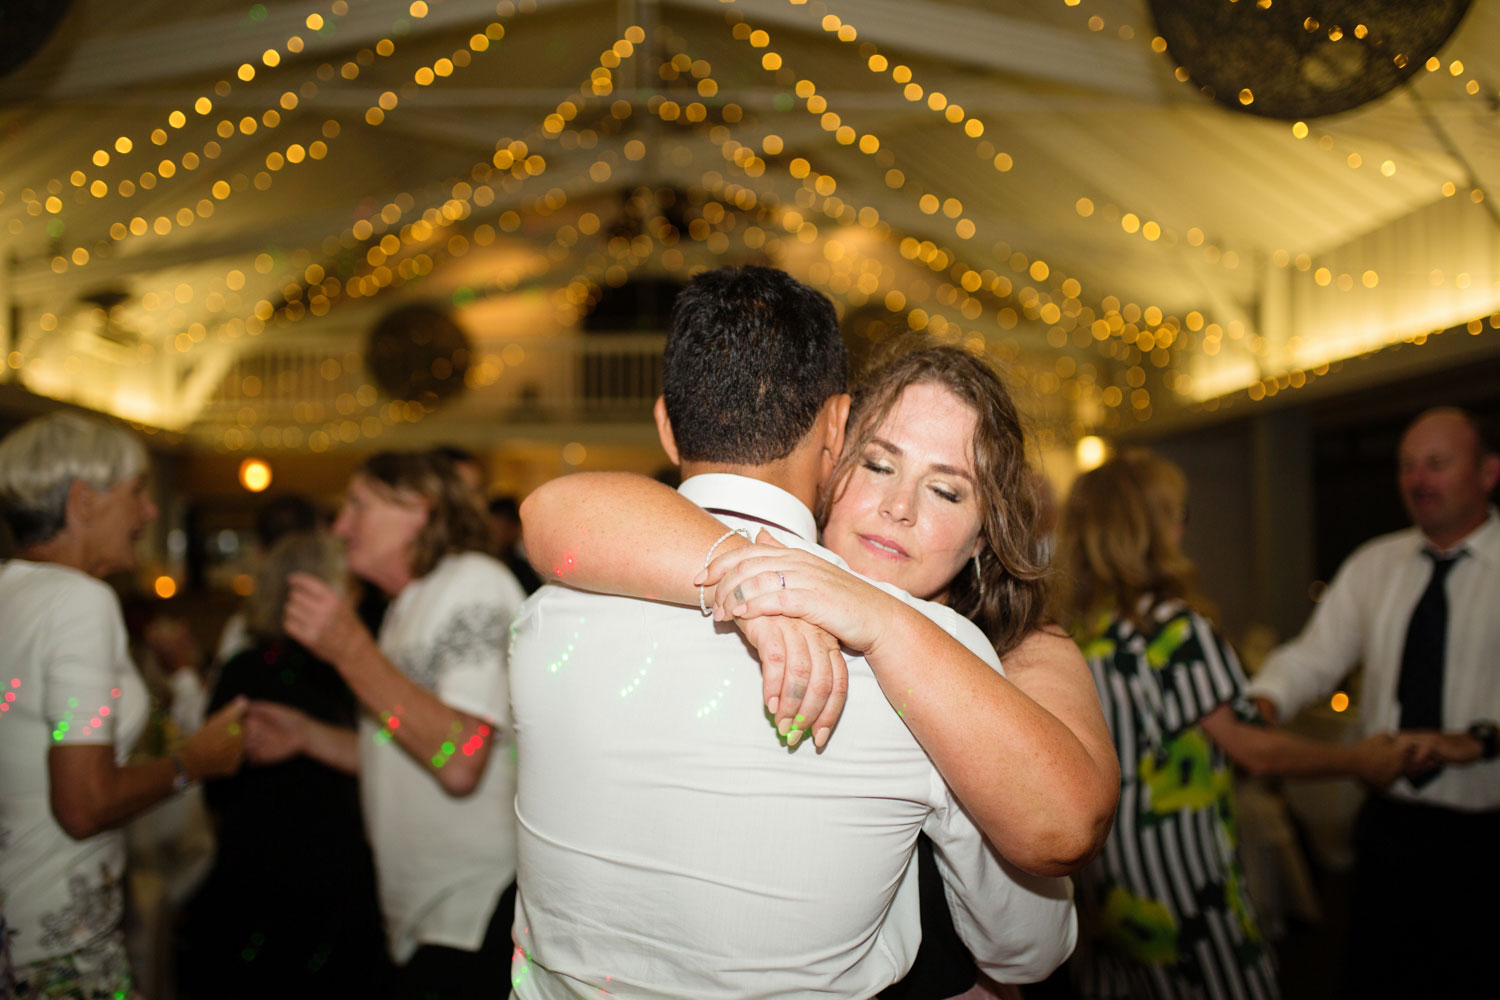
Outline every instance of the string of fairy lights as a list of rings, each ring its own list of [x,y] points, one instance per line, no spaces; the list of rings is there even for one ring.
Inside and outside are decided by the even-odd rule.
[[[993,253],[1018,279],[971,266],[951,247],[905,235],[897,245],[901,256],[947,278],[935,288],[888,285],[880,263],[829,239],[807,277],[856,308],[874,300],[906,324],[1004,358],[1038,393],[1088,399],[1141,421],[1153,413],[1148,375],[1181,392],[1189,376],[1170,367],[1174,350],[1216,355],[1227,338],[1255,347],[1260,335],[1234,321],[1219,325],[1195,309],[1179,317],[1105,293],[1088,306],[1080,280],[1001,242]],[[474,214],[548,169],[541,145],[555,140],[569,150],[592,148],[599,134],[575,126],[591,103],[613,95],[613,73],[646,39],[638,25],[605,50],[574,98],[561,100],[525,138],[497,140],[494,154],[462,179],[443,182],[442,199],[416,214],[418,200],[406,192],[317,247],[286,255],[296,270],[278,277],[283,304],[264,299],[213,327],[195,321],[167,341],[167,349],[185,354],[212,339],[231,339],[328,313],[337,302],[365,298],[431,274],[435,267],[522,227],[522,213],[508,207],[495,220],[468,227]],[[674,93],[652,93],[644,108],[662,121],[702,132],[744,183],[728,182],[716,171],[705,172],[703,191],[713,196],[683,234],[715,256],[724,253],[741,216],[754,220],[740,234],[748,250],[774,249],[776,228],[807,244],[820,239],[812,210],[837,223],[892,232],[876,206],[845,203],[833,173],[816,171],[807,155],[790,160],[786,176],[798,185],[790,200],[764,187],[770,159],[784,152],[784,140],[772,133],[749,136],[753,121],[724,96],[706,61],[678,52],[658,67],[662,81],[690,85],[699,99],[679,104]],[[337,68],[328,63],[261,113],[219,120],[214,139],[131,179],[104,171],[124,164],[141,141],[123,135],[91,158],[97,173],[76,169],[67,180],[82,196],[122,199],[190,174],[232,142],[272,127],[336,76],[350,81],[377,59],[392,59],[396,45],[387,37]],[[956,195],[918,190],[875,131],[855,129],[850,110],[833,108],[809,77],[792,74],[791,91],[837,145],[856,148],[885,169],[885,186],[909,198],[923,215],[952,219],[953,236],[966,244],[979,236],[979,225]],[[237,185],[219,178],[203,196],[149,222],[142,214],[110,224],[112,241],[163,234],[213,215],[214,204],[250,190],[267,191],[281,170],[322,160],[346,126],[330,117],[309,137],[266,155],[265,169]],[[644,232],[633,241],[615,236],[552,294],[562,317],[576,320],[599,300],[600,284],[619,286],[648,261],[672,272],[693,266],[681,250]],[[868,69],[964,133],[1001,175],[1016,167],[1013,156],[984,140],[985,123],[866,42],[859,49]],[[361,435],[373,437],[400,422],[423,419],[428,409],[410,401],[380,402],[373,386],[363,384],[337,397],[338,418],[305,435],[315,451]],[[1182,235],[1139,213],[1098,206],[1085,194],[1072,202],[1078,217],[1117,221],[1124,232],[1158,245],[1199,247],[1209,262],[1233,270],[1241,257],[1192,226]],[[1048,370],[1023,364],[1021,342],[972,327],[988,313],[1002,334],[1026,320],[1043,325],[1048,347],[1090,348],[1102,356],[1102,367],[1062,354]],[[466,47],[413,69],[409,86],[431,86],[460,72],[506,34],[498,20],[470,36]],[[1315,285],[1346,291],[1379,285],[1374,269],[1335,275],[1308,253],[1277,250],[1272,262],[1310,273]],[[786,57],[772,46],[771,35],[731,9],[726,16],[732,38],[747,44],[765,72],[786,75]],[[598,215],[585,212],[553,228],[544,256],[565,263],[581,239],[600,234]],[[1321,365],[1266,377],[1238,394],[1253,401],[1304,385],[1331,369]],[[245,273],[236,266],[205,300],[208,316],[242,311]],[[235,72],[242,83],[268,76],[304,43],[297,35]],[[482,358],[469,372],[474,384],[491,384],[525,349],[511,344],[496,358]],[[194,288],[181,284],[140,296],[145,310],[174,310],[194,300]],[[61,215],[61,178],[51,179],[45,201],[29,188],[22,194],[28,216]],[[788,0],[794,6],[810,6],[823,30],[849,46],[860,38],[856,27],[804,0]],[[558,213],[570,199],[556,187],[518,204],[528,217]],[[247,405],[219,443],[231,449],[247,445],[260,413]],[[375,128],[399,108],[402,94],[388,89],[363,111],[363,124]],[[81,243],[51,260],[54,272],[84,267],[97,255]],[[619,162],[608,152],[588,166],[586,184],[595,188],[611,181]],[[179,108],[148,139],[164,151],[189,120]],[[327,358],[322,369],[329,382],[358,369],[357,357]],[[474,297],[513,290],[523,277],[510,274],[466,293]],[[326,15],[308,15],[308,31],[326,30],[349,6],[337,0]],[[635,111],[630,101],[615,100],[608,113],[618,123]],[[627,161],[644,158],[647,145],[637,138],[623,147]],[[268,275],[278,264],[272,253],[260,253],[253,270]],[[322,422],[321,403],[308,403],[298,422]],[[215,105],[207,93],[194,100],[193,112],[207,118]],[[287,447],[299,446],[304,432],[292,427],[278,433]],[[44,312],[36,325],[41,334],[56,330],[57,316]],[[411,18],[425,17],[428,5],[418,0],[408,7]],[[1199,404],[1210,409],[1232,404],[1233,395]],[[233,85],[220,80],[214,96],[228,98]],[[1337,143],[1326,132],[1315,140],[1330,152]],[[13,369],[25,363],[24,348],[7,359]],[[342,280],[335,271],[349,258],[355,265]],[[1300,121],[1291,128],[1299,140],[1311,135]],[[1125,42],[1137,38],[1129,25],[1116,31]],[[1379,171],[1390,178],[1396,165],[1385,159]],[[1161,55],[1166,43],[1156,36],[1148,44]],[[1089,30],[1103,31],[1103,18],[1093,15]],[[1464,72],[1456,60],[1448,68],[1455,80]],[[1442,192],[1451,198],[1459,187],[1448,181]],[[1480,93],[1472,78],[1464,90]]]

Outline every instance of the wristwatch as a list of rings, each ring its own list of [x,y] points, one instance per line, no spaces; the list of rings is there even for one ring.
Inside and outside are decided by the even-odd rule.
[[[172,786],[174,792],[181,792],[188,788],[191,782],[191,778],[181,757],[177,752],[173,752],[169,755],[174,769],[174,776]]]
[[[1488,760],[1500,757],[1500,727],[1493,720],[1479,720],[1470,724],[1467,729],[1468,735],[1479,741],[1482,747],[1481,758]]]

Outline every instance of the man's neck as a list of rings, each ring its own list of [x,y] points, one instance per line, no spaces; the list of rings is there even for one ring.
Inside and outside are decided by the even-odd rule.
[[[1487,506],[1475,517],[1456,528],[1451,528],[1435,533],[1422,532],[1423,537],[1430,547],[1440,552],[1447,552],[1451,550],[1484,524],[1490,514]]]
[[[798,463],[787,459],[763,465],[745,465],[705,462],[683,462],[680,467],[683,480],[697,475],[710,474],[730,474],[758,480],[780,488],[798,499],[810,510],[814,510],[818,491],[817,471],[800,468]]]

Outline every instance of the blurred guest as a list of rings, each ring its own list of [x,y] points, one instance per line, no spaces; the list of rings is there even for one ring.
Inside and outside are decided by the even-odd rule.
[[[4,691],[0,746],[0,886],[18,997],[125,997],[133,989],[122,927],[125,844],[120,825],[200,778],[231,774],[238,768],[243,747],[239,724],[246,705],[239,699],[225,706],[175,753],[126,764],[149,710],[144,684],[129,656],[119,600],[101,578],[136,568],[135,541],[158,512],[147,492],[148,456],[137,438],[96,418],[60,413],[31,420],[0,441],[0,513],[14,536],[18,556],[0,565],[0,678]]]
[[[451,463],[460,478],[476,493],[482,497],[486,489],[487,473],[481,460],[473,451],[454,445],[440,445],[432,450],[434,455]]]
[[[358,775],[362,810],[374,855],[391,956],[399,966],[394,990],[397,998],[466,998],[505,980],[511,961],[509,926],[515,902],[515,770],[506,667],[507,628],[524,595],[509,572],[486,553],[490,537],[480,499],[447,459],[433,453],[384,453],[367,458],[351,480],[333,532],[345,545],[349,569],[392,597],[376,643],[338,590],[308,572],[290,573],[284,623],[286,634],[335,668],[364,707],[358,737],[294,709],[254,706],[250,718],[250,752],[253,760],[281,760],[299,752]]]
[[[311,500],[299,494],[285,494],[269,500],[256,511],[254,527],[255,554],[256,560],[263,559],[283,536],[296,532],[314,532],[324,524],[323,515]],[[219,671],[228,660],[251,645],[253,640],[248,629],[245,610],[240,610],[233,613],[223,626],[208,679],[208,689],[212,690],[216,683]]]
[[[1493,861],[1500,838],[1500,752],[1495,721],[1500,718],[1500,518],[1489,499],[1500,477],[1500,456],[1472,414],[1446,407],[1425,411],[1410,424],[1400,443],[1398,485],[1414,527],[1374,539],[1359,548],[1343,563],[1299,637],[1272,653],[1250,689],[1270,717],[1290,718],[1311,701],[1325,697],[1357,663],[1364,667],[1360,724],[1365,733],[1420,729],[1435,734],[1439,765],[1366,799],[1355,826],[1355,884],[1344,985],[1346,996],[1492,996],[1500,966],[1491,949],[1494,921],[1455,917],[1500,892],[1500,866]],[[1458,858],[1462,874],[1433,871],[1436,857]]]
[[[179,987],[182,997],[259,1000],[264,997],[384,996],[391,976],[379,917],[373,863],[363,830],[356,781],[350,773],[303,755],[274,760],[266,756],[232,777],[205,783],[204,794],[218,827],[218,855],[207,880],[185,908],[179,935]],[[282,622],[290,573],[307,573],[341,592],[346,584],[340,543],[316,532],[286,534],[269,552],[257,571],[256,585],[244,611],[253,643],[226,663],[210,703],[211,710],[238,697],[254,699],[254,711],[271,716],[293,710],[353,737],[358,717],[354,696],[336,671],[284,634]],[[328,900],[339,900],[339,919],[329,919]]]
[[[1388,785],[1408,766],[1422,766],[1422,750],[1410,739],[1375,733],[1355,747],[1320,744],[1259,724],[1236,654],[1215,630],[1196,586],[1196,569],[1180,548],[1187,518],[1186,481],[1177,466],[1147,451],[1131,450],[1077,479],[1061,513],[1056,555],[1058,618],[1069,626],[1090,663],[1121,762],[1121,797],[1114,830],[1103,852],[1080,876],[1079,904],[1085,928],[1073,972],[1081,994],[1091,997],[1274,997],[1278,990],[1271,954],[1246,891],[1233,808],[1231,763],[1257,775],[1354,775],[1375,786]]]
[[[522,526],[517,499],[512,496],[501,496],[489,500],[488,511],[496,555],[511,571],[527,594],[534,593],[542,584],[541,578],[532,567],[522,547]]]

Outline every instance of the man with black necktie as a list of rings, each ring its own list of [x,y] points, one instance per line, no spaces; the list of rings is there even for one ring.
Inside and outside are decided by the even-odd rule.
[[[1473,415],[1448,407],[1426,411],[1407,428],[1400,445],[1399,488],[1414,527],[1366,542],[1343,563],[1302,634],[1271,654],[1249,688],[1269,719],[1287,718],[1330,691],[1356,664],[1363,664],[1361,726],[1364,732],[1427,730],[1435,766],[1368,797],[1355,827],[1356,871],[1344,981],[1345,996],[1460,997],[1494,995],[1500,972],[1492,921],[1467,915],[1491,911],[1500,889],[1500,755],[1495,720],[1500,717],[1500,518],[1489,498],[1500,478],[1500,457]]]

